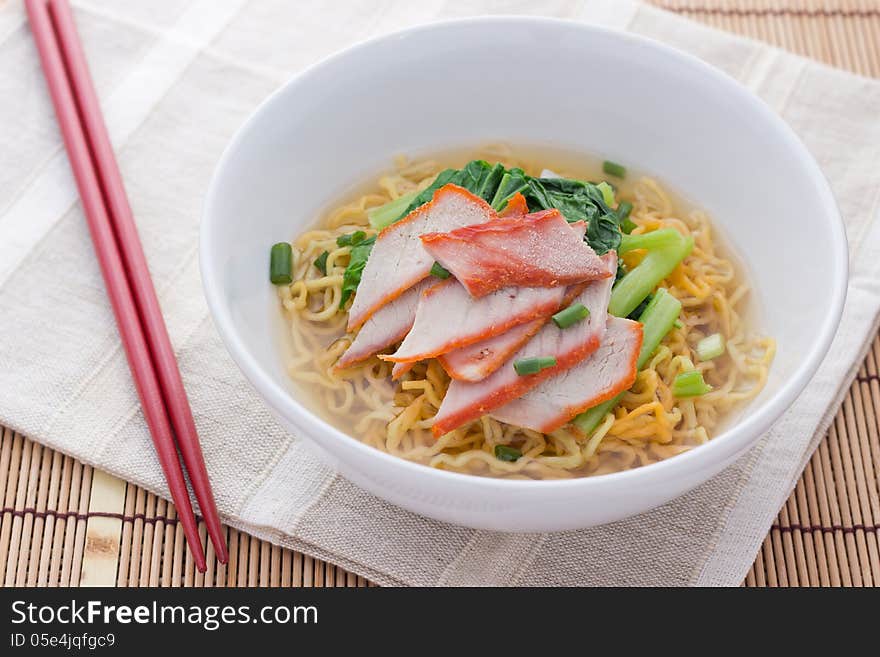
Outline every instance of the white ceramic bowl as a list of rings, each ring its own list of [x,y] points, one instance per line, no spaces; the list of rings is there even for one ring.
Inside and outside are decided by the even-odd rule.
[[[659,505],[711,478],[753,444],[804,388],[827,351],[841,316],[847,280],[846,236],[832,194],[815,161],[786,124],[734,80],[697,59],[647,39],[572,22],[526,18],[487,18],[441,23],[389,35],[345,50],[302,73],[266,100],[239,131],[221,159],[209,189],[201,230],[201,266],[205,292],[216,326],[232,357],[271,409],[291,432],[315,442],[345,476],[378,496],[426,516],[472,527],[513,531],[549,531],[571,529],[617,520]],[[766,389],[729,428],[706,445],[660,463],[620,473],[562,481],[508,481],[440,471],[389,456],[335,429],[302,404],[284,370],[277,338],[282,317],[266,272],[270,244],[299,234],[340,193],[388,166],[392,156],[488,142],[546,144],[637,165],[707,209],[751,271],[760,312],[760,329],[778,340],[778,351]]]

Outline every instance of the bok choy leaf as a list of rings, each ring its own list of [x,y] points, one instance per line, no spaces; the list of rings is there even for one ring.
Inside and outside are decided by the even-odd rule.
[[[394,223],[425,203],[431,200],[436,190],[449,183],[462,187],[486,201],[497,211],[503,209],[510,198],[519,192],[524,195],[531,211],[558,209],[569,222],[584,221],[587,225],[585,239],[599,255],[619,247],[621,238],[620,224],[621,216],[607,204],[603,188],[593,183],[556,177],[537,178],[529,176],[520,168],[507,169],[499,163],[491,164],[483,160],[473,160],[460,169],[445,169],[427,188],[412,196],[404,196],[370,211],[369,217],[372,227],[379,229]],[[345,304],[356,289],[375,237],[353,245],[350,262],[345,272],[341,304]]]

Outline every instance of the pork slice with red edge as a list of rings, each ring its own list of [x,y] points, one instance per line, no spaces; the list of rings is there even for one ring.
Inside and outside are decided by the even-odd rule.
[[[573,288],[511,287],[501,289],[476,299],[455,279],[448,279],[426,290],[421,297],[412,329],[394,354],[379,356],[385,360],[398,363],[413,362],[439,356],[503,334],[519,326],[540,319],[540,323],[526,331],[514,331],[513,336],[495,343],[495,347],[506,346],[507,356],[538,330],[545,320],[571,299]],[[583,240],[585,225],[579,222],[571,227],[563,227]],[[500,364],[496,350],[494,361]],[[483,360],[484,367],[493,361]]]
[[[421,240],[427,252],[456,278],[475,297],[480,297],[502,288],[512,286],[543,287],[557,287],[607,278],[613,275],[593,250],[571,227],[558,210],[552,209],[525,215],[511,215],[480,224],[467,226],[450,231],[422,234]]]
[[[538,288],[514,287],[504,288],[477,299],[471,296],[463,286],[453,279],[449,279],[423,292],[417,308],[413,326],[395,353],[380,358],[393,362],[415,362],[439,355],[502,333],[513,327],[551,314],[557,311],[564,297],[565,288]]]
[[[516,326],[501,334],[438,356],[440,364],[452,379],[475,382],[484,379],[497,369],[549,321],[550,315]],[[566,288],[565,297],[560,307],[567,307],[583,290],[586,283]]]
[[[391,376],[392,380],[396,381],[403,377],[407,373],[411,370],[415,363],[395,363],[392,369],[392,374]]]
[[[433,430],[434,436],[440,436],[482,416],[523,395],[544,381],[580,363],[598,348],[605,330],[607,311],[613,279],[607,278],[588,284],[573,302],[583,304],[589,311],[589,317],[568,328],[561,329],[551,322],[547,323],[499,368],[479,382],[452,381],[434,419]],[[518,375],[513,365],[517,360],[552,356],[557,363],[534,374]],[[616,264],[616,255],[612,252],[602,257],[603,265],[612,271]]]
[[[428,276],[435,260],[424,248],[419,238],[422,234],[432,231],[447,231],[475,223],[487,222],[497,217],[496,213],[486,202],[462,188],[453,184],[447,184],[436,191],[431,201],[414,210],[404,218],[388,226],[379,233],[365,265],[357,291],[349,311],[348,330],[353,330],[359,327],[376,311]]]
[[[563,426],[580,413],[612,398],[632,386],[637,374],[637,362],[642,343],[643,333],[641,323],[615,317],[609,317],[601,345],[592,355],[577,365],[546,380],[520,397],[492,411],[492,416],[501,422],[545,433],[549,433]]]
[[[545,322],[542,318],[512,328],[504,333],[438,356],[440,364],[452,379],[474,382],[483,380],[498,368],[537,332],[542,328]]]
[[[335,369],[347,368],[357,364],[384,349],[402,340],[412,327],[421,293],[433,283],[425,279],[389,303],[383,306],[363,324],[349,347],[335,365]]]

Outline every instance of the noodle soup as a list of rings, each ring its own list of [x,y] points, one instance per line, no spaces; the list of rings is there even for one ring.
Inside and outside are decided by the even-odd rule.
[[[561,151],[493,146],[470,152],[444,153],[428,159],[397,159],[393,172],[386,172],[321,217],[313,229],[292,239],[291,282],[278,284],[279,301],[291,329],[285,337],[286,368],[320,414],[347,433],[379,450],[429,466],[476,475],[539,479],[589,476],[637,467],[680,454],[710,440],[736,407],[753,398],[763,388],[775,348],[773,340],[753,332],[747,281],[724,246],[705,212],[690,207],[651,178],[604,167],[601,161]],[[664,294],[675,300],[679,314],[656,348],[642,355],[625,390],[552,431],[544,432],[501,421],[490,411],[436,437],[431,430],[451,383],[448,363],[435,357],[398,365],[374,355],[349,367],[338,368],[339,359],[350,349],[356,331],[347,332],[352,301],[345,298],[353,259],[362,257],[356,250],[378,232],[371,224],[370,216],[396,199],[406,200],[430,186],[445,168],[459,169],[474,158],[521,169],[530,177],[558,176],[579,181],[609,181],[604,193],[613,196],[611,207],[621,218],[625,204],[632,207],[620,229],[632,237],[671,230],[693,242],[687,254],[628,315],[637,320],[652,297]],[[647,258],[651,249],[621,249],[619,279],[623,280]],[[384,357],[395,351],[400,338],[381,352]],[[394,367],[406,372],[397,380],[391,380]],[[443,267],[430,271],[442,280]],[[691,382],[703,387],[687,389]]]

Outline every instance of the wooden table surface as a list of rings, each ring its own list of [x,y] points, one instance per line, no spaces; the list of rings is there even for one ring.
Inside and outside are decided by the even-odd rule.
[[[232,529],[227,529],[231,559],[226,566],[217,564],[209,547],[207,574],[198,574],[186,553],[184,539],[172,505],[139,488],[98,471],[0,427],[0,582],[7,586],[108,585],[131,586],[369,586],[369,582],[342,569],[264,542]],[[875,342],[831,427],[774,524],[743,584],[750,586],[880,586],[880,444],[878,426],[880,407],[880,337]],[[880,77],[880,0],[652,0],[652,4],[731,32],[747,35],[866,76]]]

